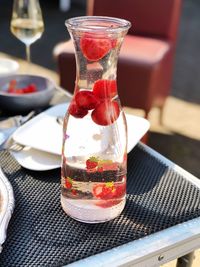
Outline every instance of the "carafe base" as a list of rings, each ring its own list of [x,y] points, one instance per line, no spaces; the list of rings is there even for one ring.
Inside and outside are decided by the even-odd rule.
[[[97,201],[98,200],[74,200],[66,198],[65,197],[61,195],[61,204],[63,209],[69,216],[78,221],[88,223],[100,223],[108,221],[113,219],[120,215],[120,214],[124,208],[126,202],[125,198],[118,200]],[[116,201],[112,204],[111,201]]]

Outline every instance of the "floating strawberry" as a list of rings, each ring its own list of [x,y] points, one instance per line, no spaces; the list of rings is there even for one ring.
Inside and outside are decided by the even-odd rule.
[[[98,167],[97,170],[99,172],[103,172],[103,170],[104,172],[103,167]]]
[[[99,35],[98,35],[94,37],[94,34],[92,37],[90,34],[86,33],[81,38],[80,43],[80,47],[84,56],[90,61],[97,61],[104,57],[111,49],[112,47],[112,43],[110,38],[105,36]]]
[[[67,189],[71,189],[72,187],[72,179],[69,177],[68,176],[65,180],[65,186]]]
[[[123,197],[125,195],[126,191],[126,183],[122,183],[120,184],[116,184],[115,187],[116,191],[115,189],[114,197],[119,198]]]
[[[80,108],[73,99],[72,102],[70,104],[68,111],[71,115],[77,118],[82,118],[87,115],[88,111],[88,110]]]
[[[91,116],[93,121],[97,124],[99,125],[106,126],[111,124],[115,121],[116,121],[119,116],[120,112],[119,105],[117,101],[114,101],[106,100],[97,105],[97,106],[92,112]]]
[[[102,194],[104,185],[102,184],[98,184],[93,187],[93,192],[92,192],[95,197],[97,198],[101,198],[103,193]]]
[[[106,208],[119,204],[124,196],[126,191],[126,185],[125,183],[121,184],[115,184],[112,182],[109,183],[101,184],[96,185],[93,189],[93,195],[100,200],[94,204],[98,206],[99,206],[103,208]]]
[[[86,168],[90,170],[91,169],[95,169],[98,165],[98,158],[94,157],[90,157],[86,162]]]
[[[95,185],[93,189],[93,194],[96,198],[105,199],[103,200],[108,199],[112,199],[114,197],[115,191],[116,190],[114,186],[114,183],[112,182],[106,182],[108,183],[99,184]]]
[[[77,195],[77,191],[74,189],[72,189],[71,192],[75,197]]]
[[[105,80],[101,79],[103,80],[98,80],[94,83],[93,90],[94,95],[98,98],[102,100],[107,98],[111,99],[117,95],[117,87],[116,80]]]
[[[75,98],[76,104],[82,109],[89,110],[94,109],[97,105],[99,101],[94,95],[92,91],[84,90],[82,91],[80,91],[76,93]]]

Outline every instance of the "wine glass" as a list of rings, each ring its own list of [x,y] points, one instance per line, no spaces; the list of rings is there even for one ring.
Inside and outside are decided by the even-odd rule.
[[[12,16],[10,28],[11,28],[11,32],[20,40],[26,45],[26,58],[29,63],[30,63],[30,45],[40,38],[44,30],[44,25],[40,5],[38,0],[14,0]]]

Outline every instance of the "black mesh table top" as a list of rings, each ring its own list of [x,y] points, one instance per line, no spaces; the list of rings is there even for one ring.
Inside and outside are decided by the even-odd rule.
[[[65,265],[87,257],[110,249],[181,223],[200,216],[200,190],[178,173],[168,167],[152,155],[145,151],[141,145],[137,145],[129,154],[128,159],[128,169],[127,202],[124,210],[118,218],[108,222],[100,224],[87,224],[76,221],[67,216],[62,209],[60,203],[60,169],[46,172],[36,172],[25,170],[6,152],[0,152],[1,165],[13,187],[15,199],[15,207],[13,215],[10,221],[7,233],[7,238],[3,246],[3,250],[0,256],[0,267],[46,266],[53,267]]]

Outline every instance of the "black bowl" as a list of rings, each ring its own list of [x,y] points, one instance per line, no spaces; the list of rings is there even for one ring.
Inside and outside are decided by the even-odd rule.
[[[42,108],[44,108],[48,105],[52,98],[54,94],[55,85],[54,82],[45,77],[33,75],[27,75],[19,74],[17,75],[12,75],[0,77],[0,110],[4,110],[17,113],[21,113]],[[22,94],[18,94],[8,93],[7,91],[11,80],[16,80],[18,88],[26,87],[30,84],[35,84],[37,88],[37,92]]]

